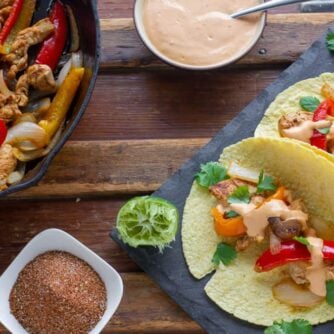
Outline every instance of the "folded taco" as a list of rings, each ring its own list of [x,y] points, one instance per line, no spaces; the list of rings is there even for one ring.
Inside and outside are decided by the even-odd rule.
[[[314,325],[334,319],[334,306],[329,305],[325,300],[334,279],[334,227],[334,198],[333,194],[334,174],[332,162],[307,147],[301,146],[298,142],[285,139],[265,138],[250,138],[225,149],[219,161],[202,165],[185,204],[182,228],[182,242],[184,255],[190,271],[195,278],[200,279],[214,271],[216,271],[205,287],[205,292],[219,307],[238,318],[260,325],[268,326],[279,320],[289,321],[300,318],[307,320]]]
[[[324,73],[321,76],[301,81],[290,87],[278,95],[269,107],[255,132],[255,137],[283,137],[297,140],[332,154],[334,153],[334,74],[330,73]]]

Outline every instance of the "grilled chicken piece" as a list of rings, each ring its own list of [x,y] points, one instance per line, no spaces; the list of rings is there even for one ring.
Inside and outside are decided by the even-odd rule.
[[[7,144],[5,144],[0,147],[0,191],[5,190],[7,187],[7,180],[9,176],[15,169],[17,164],[17,160],[13,153],[13,149],[11,145]]]
[[[2,120],[7,123],[12,121],[16,119],[17,117],[21,115],[21,111],[19,110],[15,95],[13,94],[6,96],[2,94],[0,94],[0,120]]]
[[[8,17],[11,11],[12,7],[11,6],[7,6],[5,7],[0,9],[0,28],[1,30]]]
[[[301,111],[297,111],[299,112],[294,112],[286,114],[283,115],[279,120],[279,124],[278,124],[280,133],[284,138],[284,130],[286,130],[299,125],[305,121],[308,120],[312,121],[313,117],[313,113]]]
[[[309,263],[301,261],[297,262],[294,262],[289,264],[288,267],[288,272],[292,279],[298,284],[303,284],[308,283],[308,280],[306,278],[306,270],[309,265]]]
[[[31,66],[30,66],[27,71],[29,85],[36,89],[36,90],[50,92],[54,92],[57,86],[56,81],[55,81],[52,69],[49,66],[45,65],[40,65],[36,64]]]
[[[11,6],[14,2],[14,0],[0,0],[0,9],[5,8],[3,7]]]
[[[54,26],[48,17],[38,22],[33,26],[25,29],[20,32],[13,43],[11,48],[11,52],[3,57],[4,61],[10,64],[10,67],[7,75],[9,80],[14,80],[18,72],[26,69],[28,65],[28,51],[29,47],[40,43],[44,41],[54,30]]]
[[[23,107],[27,105],[29,101],[28,95],[30,86],[40,91],[48,92],[52,93],[56,90],[57,84],[54,78],[53,73],[50,67],[46,65],[36,64],[29,67],[25,74],[20,77],[17,83],[15,93],[17,98],[17,102],[20,107]]]
[[[242,237],[237,240],[235,248],[237,252],[243,251],[247,249],[250,245],[256,241],[257,240],[253,237],[249,237],[248,235]]]
[[[209,186],[209,190],[213,196],[215,196],[224,206],[228,206],[228,196],[230,195],[240,186],[247,184],[246,182],[240,180],[234,179],[229,179],[220,182],[210,187]]]

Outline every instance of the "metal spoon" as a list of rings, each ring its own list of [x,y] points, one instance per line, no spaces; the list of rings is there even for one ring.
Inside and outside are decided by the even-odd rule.
[[[310,1],[312,0],[273,0],[268,2],[267,2],[257,6],[255,6],[251,8],[242,10],[237,12],[230,15],[231,18],[236,18],[244,16],[255,12],[268,10],[269,9],[277,7],[296,3],[300,3]]]

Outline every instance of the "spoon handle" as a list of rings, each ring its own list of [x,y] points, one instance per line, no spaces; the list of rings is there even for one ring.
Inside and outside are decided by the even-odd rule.
[[[273,1],[266,2],[257,6],[243,10],[240,11],[232,14],[230,18],[236,18],[260,11],[264,11],[271,8],[287,5],[291,4],[305,2],[310,1],[312,0],[271,0]]]

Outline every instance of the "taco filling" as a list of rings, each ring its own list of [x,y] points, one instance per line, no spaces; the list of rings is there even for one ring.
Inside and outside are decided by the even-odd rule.
[[[294,198],[291,192],[283,185],[278,184],[271,176],[245,169],[233,162],[226,174],[225,179],[209,187],[209,192],[217,199],[217,205],[211,209],[216,234],[223,237],[235,237],[235,248],[238,252],[246,250],[253,243],[260,243],[269,241],[269,249],[262,254],[256,262],[255,269],[259,273],[285,266],[284,271],[286,275],[281,282],[273,286],[273,294],[275,298],[282,302],[295,307],[312,307],[322,301],[326,294],[326,281],[334,279],[334,242],[323,240],[317,237],[316,231],[308,225],[308,214],[301,198]],[[229,176],[238,171],[240,175]],[[255,175],[259,175],[257,179],[253,179]]]
[[[270,326],[276,321],[285,320],[304,319],[315,325],[334,319],[333,307],[334,303],[330,296],[334,293],[334,240],[333,234],[334,222],[334,198],[332,194],[332,185],[334,181],[333,165],[330,159],[315,152],[312,148],[287,139],[261,138],[250,138],[225,149],[218,162],[210,162],[201,166],[186,202],[183,215],[182,232],[182,243],[184,255],[190,271],[195,278],[200,279],[214,271],[204,289],[209,298],[224,310],[239,318],[258,325]]]

